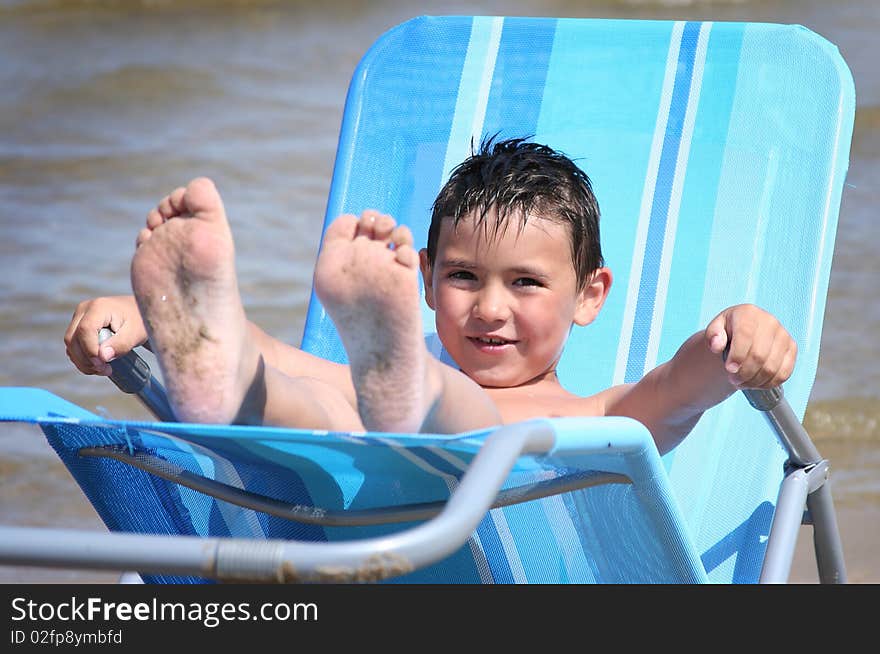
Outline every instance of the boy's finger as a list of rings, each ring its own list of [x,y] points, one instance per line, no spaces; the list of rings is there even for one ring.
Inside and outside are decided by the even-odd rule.
[[[95,320],[85,315],[76,328],[73,340],[79,347],[87,357],[97,357],[99,353],[98,332],[101,326],[96,326]]]
[[[776,375],[771,382],[770,386],[775,387],[780,386],[790,378],[793,372],[796,360],[796,347],[790,347],[785,353],[785,354]]]
[[[728,372],[737,375],[742,379],[751,377],[755,371],[740,371],[741,367],[748,361],[757,336],[758,324],[748,311],[729,312],[726,326],[730,337],[730,345],[725,367]]]
[[[776,320],[763,320],[758,322],[747,364],[748,373],[742,374],[751,388],[768,388],[778,385],[777,376],[785,360],[787,352],[791,347],[795,347],[792,339]]]
[[[745,358],[740,364],[740,369],[736,372],[742,383],[748,387],[760,387],[773,376],[767,372],[768,367],[773,364],[774,350],[779,348],[779,344],[776,340],[776,333],[771,325],[759,323],[754,327],[751,339],[751,344]]]
[[[786,349],[777,338],[763,366],[753,379],[754,387],[761,388],[769,388],[778,385],[776,379],[784,360],[786,353]]]
[[[726,332],[722,330],[722,331],[709,336],[709,347],[710,351],[716,354],[721,354],[725,349],[728,342],[728,338]]]
[[[92,359],[94,372],[97,374],[108,376],[112,374],[112,368],[109,363],[107,363],[97,358]]]
[[[751,339],[740,333],[734,332],[730,340],[730,345],[726,359],[725,366],[725,370],[731,374],[738,375],[743,364],[747,359],[749,351],[751,347]]]
[[[63,338],[65,345],[69,347],[73,340],[78,326],[82,318],[83,312],[77,307],[66,330]]]
[[[65,351],[67,356],[77,369],[82,370],[82,364],[85,362],[75,341],[67,343]]]
[[[130,339],[127,334],[117,338],[119,333],[124,331],[125,321],[123,317],[111,311],[100,313],[93,312],[84,315],[80,320],[75,330],[72,340],[77,342],[87,358],[99,358],[106,362],[113,358],[114,354],[110,352],[105,352],[106,347],[110,347],[117,352],[127,352],[134,345],[126,345]],[[101,329],[106,327],[117,333],[102,343],[99,336]]]
[[[765,387],[776,387],[787,381],[793,371],[795,360],[796,347],[791,343],[780,346],[779,352],[774,354],[774,361],[772,365],[768,365],[768,369],[771,374],[770,377],[766,383]]]
[[[769,354],[753,347],[750,353],[749,358],[742,366],[737,376],[740,378],[740,387],[751,388],[765,388],[773,377],[775,373],[775,367],[781,363],[781,356],[776,360]]]
[[[138,343],[133,342],[130,333],[131,330],[125,328],[126,324],[118,316],[112,315],[107,327],[114,333],[100,343],[99,352],[100,359],[104,362],[108,362],[131,351]]]
[[[720,314],[708,325],[705,331],[705,338],[710,351],[716,354],[721,354],[727,346],[728,342],[728,335],[725,329],[725,319],[724,314]]]
[[[108,345],[106,341],[101,344],[99,352],[99,360],[103,362],[108,363],[117,357],[116,351],[112,345]]]
[[[66,352],[68,357],[77,369],[84,374],[96,374],[96,367],[91,359],[82,349],[78,341],[73,340],[67,348]]]

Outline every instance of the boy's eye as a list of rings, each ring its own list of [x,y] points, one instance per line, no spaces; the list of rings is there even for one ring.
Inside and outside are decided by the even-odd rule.
[[[476,279],[476,276],[472,272],[463,270],[454,271],[449,274],[450,279],[462,280],[466,280],[471,281]]]
[[[518,286],[542,286],[541,282],[533,278],[525,277],[520,277],[513,283]]]

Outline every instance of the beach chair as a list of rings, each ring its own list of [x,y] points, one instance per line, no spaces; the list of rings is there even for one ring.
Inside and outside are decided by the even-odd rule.
[[[827,481],[828,467],[800,426],[815,376],[838,213],[853,126],[854,92],[851,75],[834,45],[803,27],[771,24],[486,17],[420,17],[389,30],[367,52],[354,74],[346,102],[325,224],[341,213],[378,207],[412,228],[416,243],[424,243],[432,200],[451,170],[485,134],[532,138],[567,153],[590,174],[600,205],[603,250],[616,282],[596,323],[573,331],[558,372],[571,391],[586,395],[642,376],[728,305],[752,302],[777,315],[799,344],[799,363],[783,391],[734,396],[705,414],[683,444],[661,458],[644,426],[625,418],[546,419],[458,435],[324,433],[285,429],[106,420],[41,389],[5,388],[0,395],[2,419],[37,423],[112,533],[0,528],[0,562],[137,570],[147,582],[220,580],[449,582],[748,583],[786,581],[800,524],[813,523],[821,581],[844,582],[845,572]],[[303,349],[338,362],[346,359],[334,327],[313,295],[302,342]],[[426,339],[437,356],[445,358],[425,306]],[[162,395],[153,379],[148,395]]]

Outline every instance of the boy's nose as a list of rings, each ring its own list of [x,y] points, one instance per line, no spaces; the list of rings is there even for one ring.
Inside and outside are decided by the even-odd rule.
[[[480,292],[474,305],[472,312],[474,317],[488,323],[506,320],[510,314],[510,309],[509,304],[504,297],[504,293],[490,284]]]

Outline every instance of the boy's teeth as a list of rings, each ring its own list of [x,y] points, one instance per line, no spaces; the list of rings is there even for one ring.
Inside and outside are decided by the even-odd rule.
[[[489,344],[499,345],[508,342],[504,339],[485,337],[479,337],[478,340],[484,343]]]

